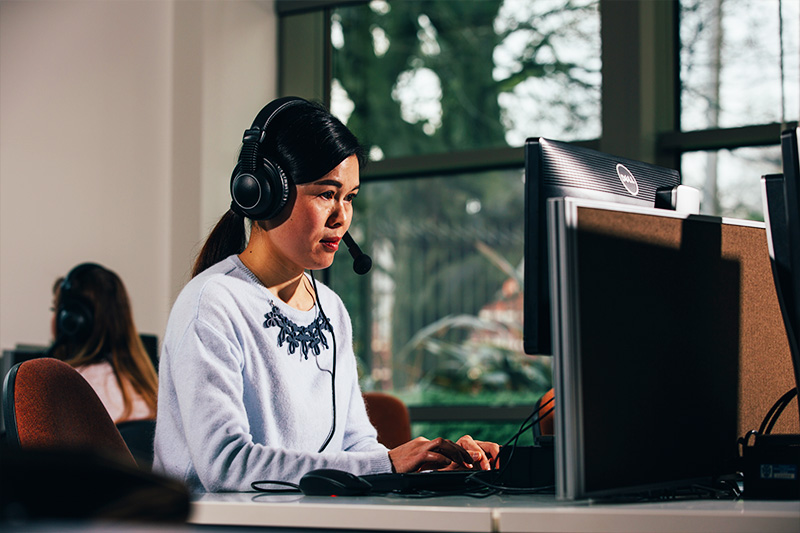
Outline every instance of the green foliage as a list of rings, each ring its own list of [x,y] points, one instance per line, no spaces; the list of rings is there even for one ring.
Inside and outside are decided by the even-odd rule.
[[[419,331],[404,349],[397,354],[397,359],[401,361],[415,360],[408,355],[415,352],[417,361],[429,354],[436,359],[436,363],[429,368],[418,362],[416,371],[408,371],[420,387],[445,390],[450,394],[454,393],[487,392],[499,393],[504,391],[523,392],[534,390],[547,390],[551,381],[550,368],[545,359],[528,357],[517,351],[499,346],[489,341],[471,340],[453,342],[441,337],[449,330],[456,328],[502,334],[507,332],[506,325],[469,316],[458,316],[444,318]]]
[[[547,2],[403,0],[340,8],[332,15],[337,32],[332,59],[333,78],[355,107],[347,123],[368,147],[379,147],[385,158],[421,154],[508,146],[507,131],[521,125],[531,135],[552,135],[556,132],[574,132],[573,139],[599,127],[600,71],[599,21],[597,0],[562,0]],[[502,97],[527,99],[526,116],[551,124],[525,123],[524,119],[500,105]]]
[[[375,11],[368,6],[338,9],[336,13],[342,27],[344,47],[333,55],[333,73],[356,106],[357,111],[350,118],[348,125],[367,146],[379,146],[386,157],[504,145],[504,129],[499,119],[498,87],[492,82],[493,50],[502,38],[494,32],[491,24],[498,12],[500,1],[460,2],[440,2],[425,0],[409,0],[389,3],[390,10],[386,13]],[[396,95],[397,83],[404,73],[418,72],[422,69],[429,69],[438,75],[441,85],[441,126],[432,135],[423,121],[410,122],[402,118],[401,103]],[[390,43],[387,49],[381,56],[375,52],[373,31],[379,27]]]

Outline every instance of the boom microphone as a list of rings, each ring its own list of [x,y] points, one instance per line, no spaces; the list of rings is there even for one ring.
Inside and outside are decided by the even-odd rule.
[[[360,275],[366,274],[371,269],[372,263],[371,258],[360,249],[348,232],[343,235],[343,240],[347,246],[348,250],[354,261],[353,268],[356,273]]]

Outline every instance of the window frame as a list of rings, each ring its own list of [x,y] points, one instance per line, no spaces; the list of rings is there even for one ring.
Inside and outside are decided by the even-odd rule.
[[[600,138],[576,143],[600,151],[680,170],[681,156],[686,152],[778,145],[782,129],[798,124],[769,123],[732,128],[718,128],[683,132],[680,123],[680,73],[679,2],[675,0],[654,2],[650,0],[600,0],[602,53],[602,133]],[[332,49],[330,39],[331,16],[334,8],[368,3],[368,0],[276,0],[279,46],[278,95],[301,95],[330,104],[331,66]],[[496,169],[522,169],[524,165],[523,147],[474,150],[394,158],[369,163],[362,175],[362,181],[417,178],[459,174]],[[424,421],[490,418],[516,420],[520,418],[520,409],[471,406],[463,411],[453,406],[411,408],[412,421]]]

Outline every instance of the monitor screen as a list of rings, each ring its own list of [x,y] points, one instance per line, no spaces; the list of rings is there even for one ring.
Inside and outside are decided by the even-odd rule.
[[[525,220],[523,332],[525,353],[533,355],[552,355],[548,270],[546,203],[549,198],[567,196],[651,207],[655,206],[658,189],[669,190],[680,185],[680,177],[677,171],[596,151],[562,142],[532,137],[525,142]]]
[[[787,340],[790,346],[793,365],[794,386],[800,385],[800,289],[800,206],[800,163],[798,153],[798,132],[796,128],[783,131],[781,139],[783,174],[774,174],[762,176],[762,194],[773,278],[779,302]],[[778,411],[778,417],[785,406]],[[789,396],[785,402],[791,401]]]
[[[784,312],[784,319],[792,350],[796,385],[800,388],[800,349],[798,345],[800,333],[800,152],[798,148],[798,142],[799,128],[792,128],[783,132],[781,138],[782,158],[785,194],[786,232],[790,271],[782,281],[790,286],[781,288],[782,294],[786,301],[787,306]]]

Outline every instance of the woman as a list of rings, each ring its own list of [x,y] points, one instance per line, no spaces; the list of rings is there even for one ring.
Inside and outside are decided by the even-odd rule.
[[[345,126],[322,107],[298,98],[283,98],[266,105],[245,135],[239,161],[231,179],[232,208],[217,223],[196,260],[192,279],[177,298],[169,319],[162,350],[154,468],[182,480],[194,491],[251,491],[251,481],[266,480],[297,482],[304,473],[317,468],[334,468],[360,475],[393,471],[407,472],[425,468],[489,466],[489,456],[498,454],[498,446],[464,437],[458,443],[420,438],[390,450],[380,445],[368,419],[358,384],[350,318],[340,298],[324,284],[316,282],[310,272],[330,266],[343,236],[350,226],[363,156],[357,140]],[[245,219],[249,218],[249,241],[245,236]]]
[[[134,324],[128,295],[121,279],[113,272],[95,263],[83,263],[73,268],[66,277],[57,279],[53,287],[54,301],[54,312],[51,328],[55,341],[48,354],[69,363],[90,383],[115,423],[154,418],[156,414],[157,392],[157,375]]]

